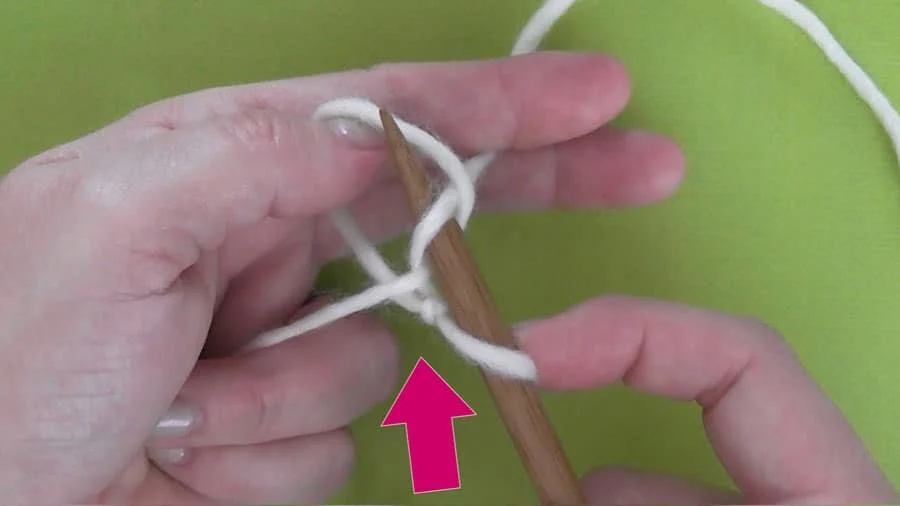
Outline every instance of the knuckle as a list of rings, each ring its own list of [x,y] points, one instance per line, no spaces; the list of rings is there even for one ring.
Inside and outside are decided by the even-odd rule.
[[[27,165],[42,166],[59,164],[63,164],[77,160],[81,158],[82,154],[77,145],[77,141],[69,144],[57,147],[34,157],[26,162]]]
[[[40,233],[49,244],[62,245],[73,237],[90,244],[90,248],[70,253],[70,261],[93,268],[101,265],[105,275],[80,288],[103,296],[123,300],[164,292],[183,271],[185,254],[179,249],[166,246],[172,241],[160,241],[164,233],[141,224],[158,223],[156,213],[139,198],[128,198],[115,188],[121,181],[113,171],[100,171],[80,164],[21,165],[0,181],[0,208],[14,210],[19,221],[30,228],[25,233],[33,237]]]
[[[180,118],[184,115],[185,101],[185,97],[180,96],[163,99],[158,101],[138,108],[128,113],[122,120],[125,123],[132,123],[143,128],[147,126],[164,128],[170,130],[174,129],[178,123]]]
[[[132,298],[165,293],[185,274],[185,269],[194,263],[199,256],[199,249],[184,239],[185,230],[177,226],[159,226],[172,221],[164,207],[153,204],[157,201],[153,192],[121,190],[128,185],[127,177],[115,171],[93,171],[73,185],[70,197],[72,209],[77,209],[84,223],[91,224],[84,233],[94,239],[95,249],[105,257],[109,279],[115,279],[115,285],[104,287],[117,297]]]
[[[235,426],[238,430],[252,438],[262,437],[272,432],[278,417],[276,411],[282,403],[282,396],[280,384],[272,375],[262,374],[249,377],[240,384],[240,388],[236,390],[234,404],[232,408],[236,414],[237,422]]]
[[[504,138],[492,140],[499,145],[512,147],[521,135],[522,124],[521,117],[522,112],[520,103],[515,100],[516,95],[514,88],[516,87],[514,79],[510,77],[503,66],[498,66],[494,74],[494,82],[492,99],[501,105],[495,109],[499,113],[495,119],[498,126],[496,130]]]
[[[281,147],[288,136],[289,125],[282,117],[267,111],[257,110],[248,110],[237,115],[224,123],[224,132],[227,138],[235,141],[242,147],[253,151],[275,149]]]

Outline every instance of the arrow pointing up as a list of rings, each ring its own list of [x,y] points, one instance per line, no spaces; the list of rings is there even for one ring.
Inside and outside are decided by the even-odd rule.
[[[461,483],[453,422],[454,418],[474,416],[475,412],[464,400],[421,356],[417,362],[383,421],[381,426],[405,425],[413,490],[415,494],[460,489]]]

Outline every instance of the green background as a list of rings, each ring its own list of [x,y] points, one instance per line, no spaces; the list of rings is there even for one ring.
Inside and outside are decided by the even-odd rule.
[[[786,335],[810,371],[839,403],[893,480],[900,477],[896,357],[900,352],[897,289],[900,285],[900,183],[891,147],[872,115],[820,53],[796,27],[752,0],[580,0],[544,45],[549,48],[606,51],[623,60],[634,78],[633,102],[617,124],[657,130],[677,138],[687,153],[688,174],[682,191],[669,203],[648,209],[608,212],[549,213],[481,218],[471,227],[471,244],[509,321],[551,314],[598,293],[613,292],[665,298],[762,317]],[[383,0],[211,1],[13,0],[0,3],[0,167],[10,168],[26,157],[97,128],[150,101],[200,88],[358,67],[386,61],[463,59],[505,56],[518,30],[539,3],[535,0]],[[431,504],[533,501],[532,493],[478,375],[447,350],[439,338],[393,310],[389,317],[403,339],[407,368],[422,354],[471,402],[480,416],[456,422],[463,486],[459,491],[415,497],[411,494],[403,429],[377,427],[387,405],[380,406],[354,426],[359,440],[359,464],[353,481],[335,501]],[[696,409],[613,387],[595,392],[547,396],[548,409],[579,472],[604,464],[635,465],[723,483],[728,483],[704,438]],[[900,0],[807,0],[850,52],[896,102],[900,102],[900,30]],[[354,289],[362,279],[348,263],[330,269],[325,278],[331,285]]]

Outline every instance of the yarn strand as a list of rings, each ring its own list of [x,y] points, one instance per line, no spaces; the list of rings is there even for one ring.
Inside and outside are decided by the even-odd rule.
[[[537,377],[536,365],[525,353],[489,343],[460,329],[448,315],[446,306],[432,285],[425,255],[429,244],[448,221],[455,219],[464,231],[475,207],[475,183],[496,157],[496,152],[483,153],[463,162],[448,146],[418,127],[396,117],[400,130],[413,147],[433,161],[447,175],[448,183],[412,230],[408,253],[409,272],[400,276],[392,270],[376,248],[359,229],[349,211],[342,208],[331,213],[330,218],[360,264],[375,284],[370,288],[337,302],[291,324],[263,333],[250,343],[245,350],[268,347],[327,325],[340,319],[385,303],[393,302],[440,331],[448,342],[463,358],[497,375],[532,381]],[[868,105],[891,139],[897,157],[900,162],[900,115],[874,82],[840,45],[823,22],[812,12],[796,0],[756,0],[761,4],[780,14],[805,32],[850,84],[862,100]],[[523,27],[513,46],[511,55],[519,55],[536,51],[553,26],[567,13],[577,0],[546,0]],[[382,129],[378,106],[362,98],[348,97],[329,101],[321,105],[313,114],[315,120],[342,118],[355,119],[377,129]]]
[[[825,24],[811,11],[796,0],[757,0],[762,4],[778,13],[802,29],[822,51],[829,60],[846,79],[861,98],[870,108],[882,125],[892,142],[896,156],[900,162],[900,116],[889,100],[865,71],[855,62],[838,42]]]

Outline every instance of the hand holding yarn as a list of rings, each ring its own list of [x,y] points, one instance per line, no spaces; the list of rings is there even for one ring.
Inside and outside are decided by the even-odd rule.
[[[714,444],[748,502],[896,502],[892,489],[843,419],[790,360],[780,344],[755,349],[755,337],[777,342],[758,326],[690,309],[604,299],[521,329],[524,352],[492,348],[454,330],[429,284],[421,253],[442,219],[469,220],[478,181],[480,210],[629,206],[655,203],[676,190],[684,167],[679,151],[670,141],[648,133],[614,131],[605,126],[625,105],[628,82],[620,66],[602,55],[528,54],[574,1],[549,0],[524,29],[511,59],[479,62],[388,65],[376,69],[197,92],[150,105],[105,128],[24,162],[0,183],[0,434],[0,496],[10,505],[62,503],[193,504],[322,502],[348,478],[354,448],[345,426],[392,390],[397,378],[397,349],[388,329],[361,311],[379,302],[393,301],[439,327],[458,351],[482,367],[554,388],[582,388],[620,379],[655,393],[696,400],[715,413],[707,421]],[[375,104],[394,110],[405,120],[427,126],[444,140],[428,151],[441,166],[452,182],[418,226],[406,214],[377,135],[353,120]],[[736,496],[664,477],[619,471],[591,474],[584,483],[598,502],[647,491],[657,494],[639,502],[712,502]],[[897,116],[889,102],[811,15],[793,0],[760,0],[807,30],[897,139]],[[346,254],[354,254],[374,280],[372,289],[339,302],[310,299],[309,291],[318,266]],[[409,274],[397,275],[380,262],[371,244],[414,227]],[[658,335],[703,341],[682,349],[720,351],[717,356],[667,355]],[[804,415],[791,427],[776,425],[778,409],[790,406]],[[800,434],[818,438],[800,453],[789,446]],[[774,393],[765,378],[785,379]],[[621,332],[650,326],[662,333]],[[758,365],[743,369],[738,357]],[[328,113],[351,103],[356,109]]]

